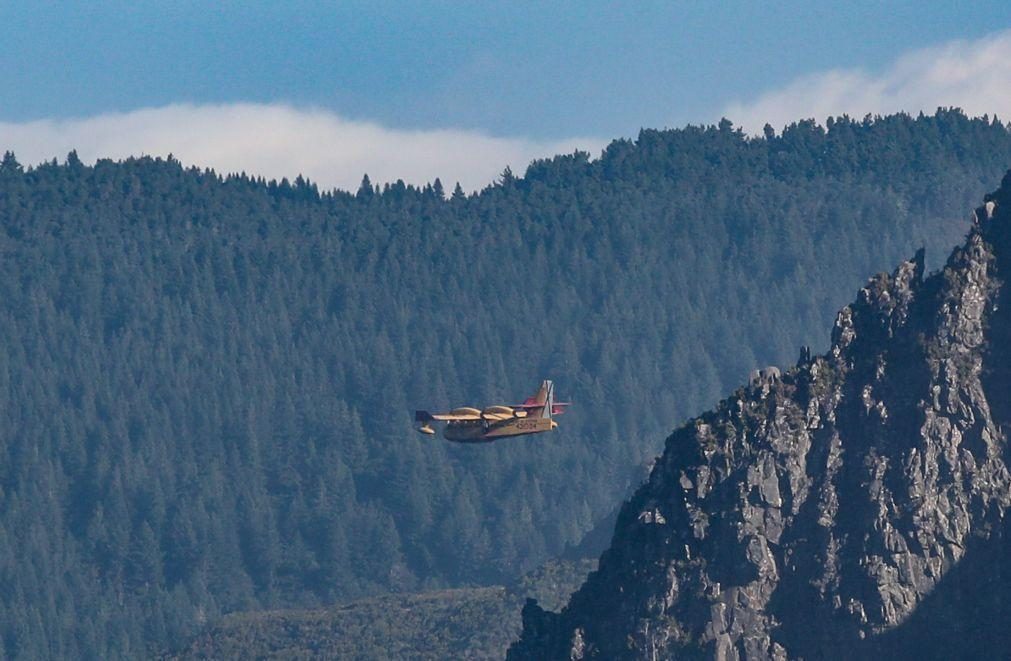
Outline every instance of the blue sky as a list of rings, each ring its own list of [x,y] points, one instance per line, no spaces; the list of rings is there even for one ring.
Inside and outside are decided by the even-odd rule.
[[[634,135],[640,127],[680,126],[688,122],[713,122],[730,109],[745,116],[761,107],[758,100],[810,77],[841,69],[873,80],[894,74],[895,63],[911,52],[928,53],[958,40],[970,43],[1011,28],[1011,2],[858,2],[826,4],[811,2],[540,3],[360,2],[330,3],[222,2],[98,3],[10,3],[0,9],[0,111],[7,130],[33,121],[81,119],[182,105],[193,108],[239,104],[326,111],[343,121],[401,131],[450,130],[492,139],[522,140],[532,150]]]

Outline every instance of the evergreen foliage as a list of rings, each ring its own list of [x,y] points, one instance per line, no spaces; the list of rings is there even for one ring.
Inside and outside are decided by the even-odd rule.
[[[750,139],[729,124],[640,133],[636,140],[616,140],[595,161],[582,152],[534,162],[521,177],[507,170],[498,183],[475,195],[396,183],[378,189],[365,177],[357,193],[321,192],[303,177],[277,182],[183,168],[177,161],[143,158],[85,166],[72,152],[65,163],[24,168],[9,151],[0,164],[0,640],[6,657],[137,657],[185,637],[226,612],[292,607],[311,608],[379,593],[502,583],[576,543],[625,494],[637,467],[654,456],[669,428],[740,383],[754,366],[792,361],[800,344],[827,345],[824,328],[867,275],[925,247],[938,260],[964,233],[966,212],[1011,164],[1011,135],[1003,124],[945,109],[934,116],[834,119],[826,129],[808,120]],[[577,403],[554,433],[465,448],[413,432],[413,408],[511,402],[530,393],[542,378],[554,378],[560,395]]]

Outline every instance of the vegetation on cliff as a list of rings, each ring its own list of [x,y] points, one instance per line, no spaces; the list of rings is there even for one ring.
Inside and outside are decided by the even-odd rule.
[[[319,609],[245,612],[227,615],[172,652],[163,656],[164,661],[207,659],[284,658],[291,659],[468,659],[503,659],[510,643],[517,639],[521,630],[521,609],[525,598],[532,598],[551,607],[560,608],[596,565],[595,560],[569,561],[553,560],[521,577],[511,585],[433,591],[416,594],[394,594],[369,598]]]

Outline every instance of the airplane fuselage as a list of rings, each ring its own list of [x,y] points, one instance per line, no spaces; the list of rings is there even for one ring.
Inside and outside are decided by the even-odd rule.
[[[446,440],[463,443],[485,443],[494,441],[501,438],[552,431],[558,424],[549,418],[519,418],[509,420],[496,422],[476,421],[457,421],[448,423],[443,431],[443,435]]]
[[[426,435],[437,434],[433,424],[445,422],[443,435],[446,440],[461,443],[487,443],[503,438],[547,432],[558,428],[553,416],[563,412],[568,403],[554,401],[553,386],[551,380],[544,380],[538,390],[521,404],[511,405],[497,404],[480,409],[469,406],[458,407],[446,412],[431,413],[425,410],[415,410],[415,421],[421,424],[416,431]]]

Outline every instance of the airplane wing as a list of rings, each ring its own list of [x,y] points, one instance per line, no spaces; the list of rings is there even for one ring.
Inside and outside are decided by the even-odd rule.
[[[469,407],[461,407],[445,413],[432,413],[421,410],[415,412],[415,420],[419,422],[442,421],[481,421],[496,422],[527,417],[528,413],[525,409],[543,407],[543,405],[532,406],[524,405],[513,407],[497,405],[488,407],[483,410]]]
[[[432,419],[439,421],[472,421],[481,420],[481,415],[463,414],[457,414],[447,413],[445,414],[432,414]]]
[[[476,421],[482,419],[480,411],[476,409],[457,409],[447,413],[439,413],[433,414],[426,411],[416,411],[415,420],[419,422],[438,421]]]
[[[515,418],[522,418],[527,416],[527,410],[516,410],[512,407],[497,405],[485,408],[481,413],[482,419],[489,421],[503,421]]]
[[[573,404],[569,401],[556,401],[551,403],[551,415],[558,415],[565,412],[565,407]],[[512,406],[517,409],[517,416],[521,417],[527,414],[527,408],[544,408],[544,403],[541,404],[513,404]]]
[[[516,417],[526,417],[524,416],[517,416],[513,414],[497,413],[486,413],[481,416],[483,420],[490,422],[496,422],[508,420],[512,419]]]

